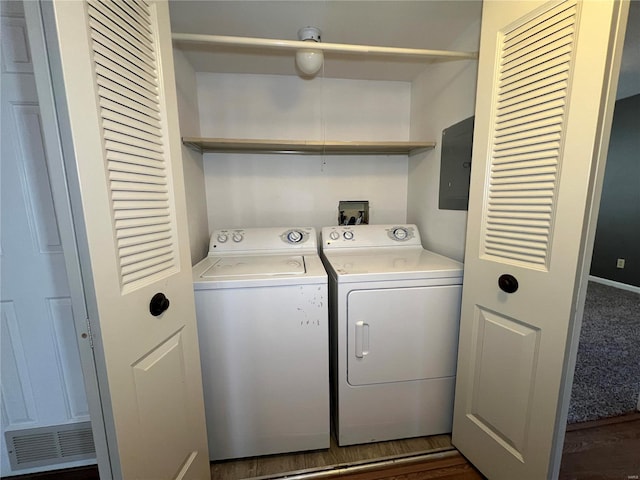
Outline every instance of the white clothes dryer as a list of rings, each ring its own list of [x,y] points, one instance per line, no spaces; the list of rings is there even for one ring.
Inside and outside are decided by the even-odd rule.
[[[209,256],[193,267],[193,276],[210,458],[216,460],[325,448],[329,446],[330,425],[329,396],[327,276],[317,252],[316,231],[312,228],[247,228],[216,230],[211,236]]]
[[[361,225],[352,226],[326,227],[322,229],[322,256],[329,274],[331,359],[334,416],[338,445],[347,445],[445,433],[451,432],[463,270],[461,263],[423,249],[416,225]]]

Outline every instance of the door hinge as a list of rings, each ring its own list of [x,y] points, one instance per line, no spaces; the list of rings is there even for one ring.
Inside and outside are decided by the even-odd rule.
[[[92,349],[94,348],[93,337],[91,329],[91,325],[90,320],[88,317],[84,320],[86,320],[87,330],[87,334],[85,335],[88,335],[90,347]]]

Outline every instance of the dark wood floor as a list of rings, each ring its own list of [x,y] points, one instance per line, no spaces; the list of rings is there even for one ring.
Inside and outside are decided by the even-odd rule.
[[[342,474],[338,473],[334,476],[324,478],[339,478],[345,480],[463,480],[486,480],[457,450],[446,452],[431,454],[429,459],[411,459],[399,460],[390,465],[380,466],[372,466],[365,471]]]
[[[623,416],[568,426],[563,453],[560,480],[640,480],[640,412]],[[340,478],[346,480],[480,480],[484,478],[456,451],[424,441],[437,452],[428,459],[413,455],[403,459],[396,455],[397,460],[380,462],[367,466],[364,461],[357,469],[348,471],[339,468],[332,472],[326,471],[322,478]],[[96,467],[85,467],[74,469],[13,477],[12,480],[94,480],[99,479]],[[220,480],[219,463],[212,465],[212,479]],[[289,464],[290,470],[301,470]],[[387,445],[385,448],[398,448]],[[440,438],[436,443],[445,441]]]
[[[333,437],[329,449],[288,454],[276,455],[218,462],[211,463],[211,478],[217,480],[239,480],[248,478],[280,476],[284,472],[303,473],[322,470],[325,472],[338,471],[350,466],[359,466],[386,460],[393,460],[449,450],[453,450],[450,434],[408,439],[339,447]]]
[[[635,480],[640,479],[640,413],[632,413],[627,415],[578,424],[569,425],[565,438],[560,476],[559,480],[604,480],[608,479],[625,480]]]

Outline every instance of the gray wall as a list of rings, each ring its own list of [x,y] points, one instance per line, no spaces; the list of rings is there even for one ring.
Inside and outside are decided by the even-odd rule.
[[[635,286],[640,286],[640,94],[616,101],[608,155],[591,267],[591,275]],[[625,258],[625,269],[616,268],[617,258]]]

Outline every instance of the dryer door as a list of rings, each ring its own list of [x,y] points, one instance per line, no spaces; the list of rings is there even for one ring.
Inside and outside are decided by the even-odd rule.
[[[350,385],[364,385],[455,376],[461,293],[461,285],[438,286],[398,288],[351,291],[348,296],[348,330],[347,334],[348,352],[348,381]]]

